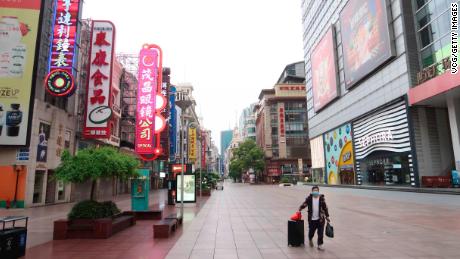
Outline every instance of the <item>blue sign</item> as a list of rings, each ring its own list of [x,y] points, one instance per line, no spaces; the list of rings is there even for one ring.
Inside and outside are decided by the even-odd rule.
[[[176,144],[177,140],[177,112],[175,104],[176,92],[176,88],[173,86],[171,86],[170,89],[169,101],[170,107],[169,134],[170,140],[170,153],[169,151],[170,157],[170,161],[175,161],[175,157],[177,150]]]
[[[29,160],[30,152],[29,148],[19,148],[17,151],[16,156],[16,160],[19,161],[27,161]]]
[[[459,171],[453,170],[452,173],[452,185],[455,187],[459,187],[460,185],[460,175]]]

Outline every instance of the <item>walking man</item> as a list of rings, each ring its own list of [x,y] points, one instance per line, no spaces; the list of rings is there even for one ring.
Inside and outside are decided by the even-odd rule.
[[[310,247],[314,247],[313,240],[314,235],[316,230],[318,237],[317,243],[318,245],[318,250],[324,250],[323,244],[323,240],[325,221],[330,221],[329,216],[328,208],[325,199],[324,195],[319,193],[319,186],[313,186],[310,194],[299,208],[299,212],[300,211],[308,206],[308,212],[309,234],[309,241]]]

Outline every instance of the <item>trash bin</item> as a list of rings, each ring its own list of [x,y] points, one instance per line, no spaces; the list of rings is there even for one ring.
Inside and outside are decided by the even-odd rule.
[[[0,231],[0,258],[5,259],[15,259],[21,257],[25,255],[27,235],[27,231],[28,217],[22,216],[8,216],[6,217],[0,217],[0,224],[2,225],[2,229]],[[24,220],[26,225],[22,226],[17,226],[15,221],[21,221]]]

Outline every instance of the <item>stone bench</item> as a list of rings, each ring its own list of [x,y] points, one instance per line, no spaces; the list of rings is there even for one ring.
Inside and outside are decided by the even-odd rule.
[[[175,219],[164,219],[153,225],[153,234],[154,238],[168,238],[172,232],[174,232],[176,229],[177,220]]]
[[[167,219],[172,219],[176,220],[176,228],[183,223],[183,218],[182,216],[177,214],[178,213],[173,213],[164,218]]]

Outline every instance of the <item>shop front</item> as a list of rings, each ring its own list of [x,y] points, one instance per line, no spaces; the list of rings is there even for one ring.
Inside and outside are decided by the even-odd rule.
[[[323,135],[326,173],[325,174],[325,182],[332,185],[339,184],[355,184],[354,156],[352,138],[351,124],[348,123]]]
[[[391,185],[406,186],[416,186],[416,174],[413,161],[406,103],[404,100],[397,100],[391,104],[353,122],[354,146],[356,163],[357,179],[359,185],[393,186]]]
[[[266,170],[266,174],[267,176],[265,180],[268,183],[276,183],[280,182],[281,171],[281,167],[279,163],[274,161],[266,161],[267,163]]]
[[[324,183],[324,170],[325,166],[324,157],[324,150],[323,137],[322,135],[320,136],[310,140],[311,158],[312,162],[311,175],[311,182],[320,184]]]

